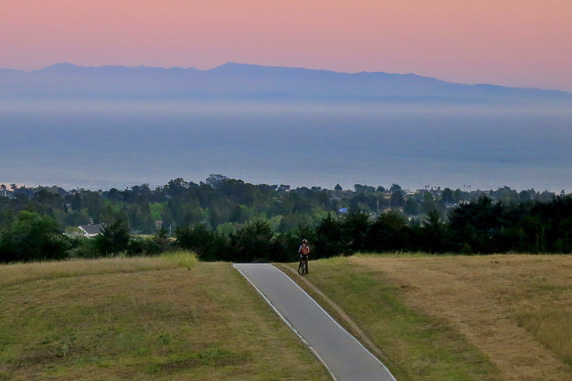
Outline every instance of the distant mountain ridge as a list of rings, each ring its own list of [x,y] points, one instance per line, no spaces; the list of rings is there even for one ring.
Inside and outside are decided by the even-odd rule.
[[[9,69],[0,69],[0,99],[26,100],[39,99],[210,99],[239,100],[243,99],[266,100],[379,101],[397,99],[413,100],[425,99],[459,101],[543,100],[547,101],[572,100],[572,94],[564,91],[527,88],[514,88],[492,85],[465,85],[412,74],[393,74],[381,72],[361,72],[353,74],[323,70],[228,63],[209,70],[200,70],[193,68],[162,68],[142,66],[136,67],[114,66],[88,67],[62,63],[31,72]]]

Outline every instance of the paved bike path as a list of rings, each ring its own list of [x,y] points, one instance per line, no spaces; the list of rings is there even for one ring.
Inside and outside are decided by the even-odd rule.
[[[383,364],[376,358],[352,336],[346,331],[304,291],[284,273],[270,264],[234,264],[233,266],[248,280],[275,310],[288,325],[294,330],[326,366],[337,381],[352,380],[373,380],[394,381],[395,379]]]

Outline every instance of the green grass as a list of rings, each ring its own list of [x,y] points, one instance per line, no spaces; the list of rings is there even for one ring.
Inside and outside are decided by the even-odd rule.
[[[490,380],[499,379],[499,372],[484,354],[465,337],[441,319],[429,315],[408,306],[404,302],[401,288],[387,281],[379,271],[371,271],[367,267],[351,264],[348,258],[339,257],[311,262],[311,273],[308,279],[344,310],[383,353],[382,360],[399,380]]]
[[[561,358],[565,364],[572,366],[572,309],[569,305],[567,308],[549,308],[518,313],[517,318],[519,325],[531,332],[538,340]]]
[[[111,259],[98,261],[78,261],[0,266],[0,279],[4,279],[0,293],[0,380],[34,379],[83,380],[153,379],[178,380],[268,380],[293,379],[328,380],[328,374],[310,352],[263,301],[242,276],[227,263],[198,263],[195,257],[186,253],[177,253],[158,258]]]

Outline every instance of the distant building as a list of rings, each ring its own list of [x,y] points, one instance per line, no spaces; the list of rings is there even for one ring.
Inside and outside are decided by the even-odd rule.
[[[83,233],[85,237],[93,237],[101,233],[104,229],[104,225],[102,224],[92,224],[88,225],[81,225],[78,227]]]

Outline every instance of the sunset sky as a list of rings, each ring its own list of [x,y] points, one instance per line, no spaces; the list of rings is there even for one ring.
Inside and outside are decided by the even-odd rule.
[[[109,65],[212,68],[228,62],[324,69],[347,72],[378,71],[397,73],[413,73],[461,83],[490,83],[509,86],[558,89],[572,92],[572,0],[218,0],[0,0],[0,68],[35,70],[60,62],[89,66]]]

